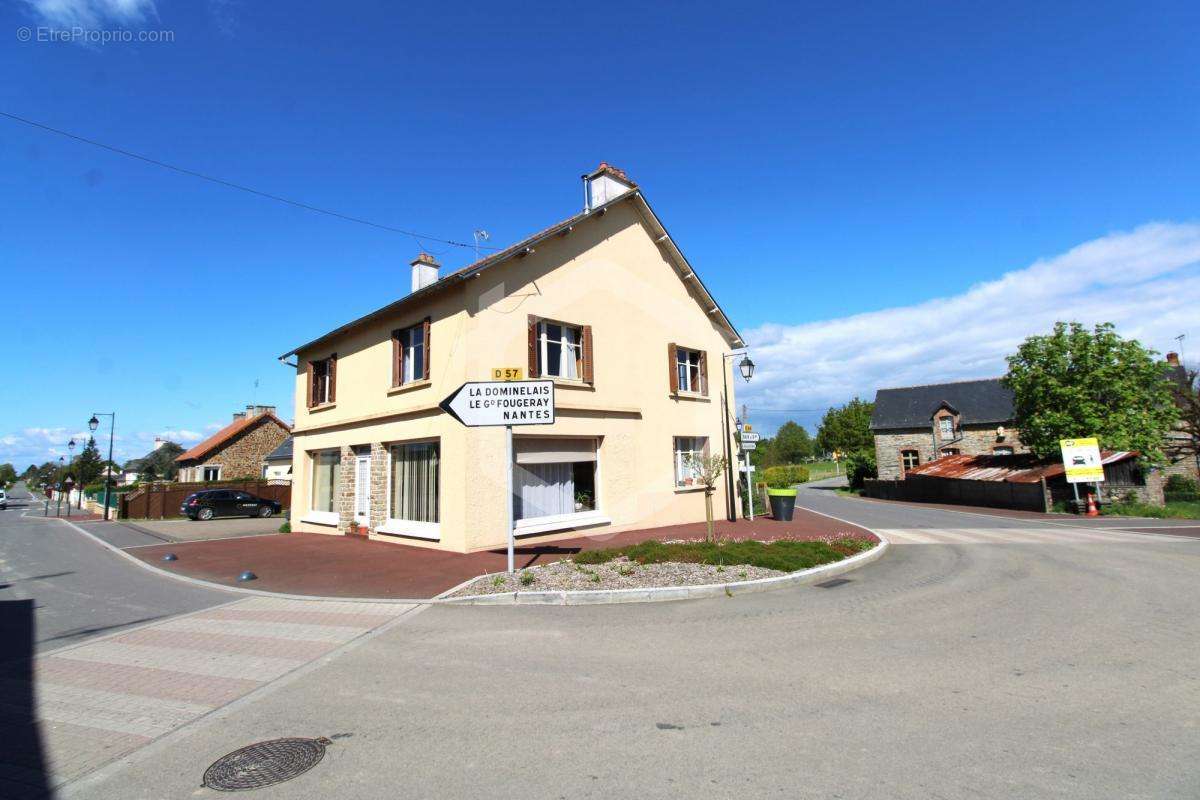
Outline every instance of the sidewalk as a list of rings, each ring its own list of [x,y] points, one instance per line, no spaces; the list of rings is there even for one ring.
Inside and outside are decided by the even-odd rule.
[[[424,599],[433,597],[481,574],[506,570],[507,558],[505,549],[461,554],[402,544],[317,534],[293,533],[282,535],[133,547],[126,552],[158,568],[215,583],[289,594],[331,597],[359,597],[379,599]],[[683,525],[580,537],[542,545],[523,545],[518,541],[515,553],[517,569],[559,560],[581,550],[622,546],[652,539],[703,539],[705,523]],[[719,537],[770,540],[784,538],[819,538],[836,535],[872,536],[864,529],[797,507],[793,522],[780,523],[768,518],[730,523],[722,519],[715,524]],[[246,569],[256,573],[258,580],[238,584],[237,576]],[[174,553],[179,560],[168,562],[161,560],[166,553]]]
[[[34,659],[32,676],[28,675],[28,662],[0,663],[0,707],[10,710],[0,716],[0,735],[10,745],[0,752],[0,796],[36,796],[20,788],[59,786],[145,745],[333,651],[414,609],[412,605],[302,601],[255,597],[70,647]]]

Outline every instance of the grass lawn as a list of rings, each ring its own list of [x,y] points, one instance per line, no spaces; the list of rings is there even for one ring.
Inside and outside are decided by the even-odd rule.
[[[820,480],[844,473],[840,465],[836,465],[832,460],[800,464],[809,470],[810,481]]]
[[[622,555],[640,564],[674,562],[730,566],[747,565],[790,572],[840,560],[871,548],[875,542],[862,538],[846,537],[830,541],[796,540],[779,540],[771,542],[745,541],[712,543],[692,542],[666,544],[656,540],[650,540],[625,547],[582,551],[572,557],[576,564],[602,564]]]
[[[1162,507],[1135,503],[1128,503],[1106,504],[1101,507],[1101,514],[1107,516],[1123,516],[1167,518],[1200,519],[1200,502],[1171,502]]]

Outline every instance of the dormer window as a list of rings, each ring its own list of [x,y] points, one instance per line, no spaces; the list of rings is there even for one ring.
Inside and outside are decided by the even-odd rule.
[[[948,416],[943,416],[938,419],[938,427],[940,438],[945,439],[953,438],[954,432],[954,422],[952,417]]]

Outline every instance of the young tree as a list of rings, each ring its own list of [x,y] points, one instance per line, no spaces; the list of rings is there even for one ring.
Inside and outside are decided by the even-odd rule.
[[[1016,421],[1022,442],[1041,458],[1054,458],[1060,453],[1060,439],[1096,436],[1104,449],[1138,451],[1147,463],[1162,464],[1165,436],[1179,415],[1162,364],[1154,359],[1155,354],[1136,341],[1120,338],[1111,323],[1097,324],[1092,331],[1077,323],[1057,322],[1052,334],[1029,337],[1008,360],[1009,370],[1002,383],[1013,391]]]
[[[831,407],[824,416],[819,426],[816,442],[821,451],[827,453],[837,452],[846,454],[864,450],[874,450],[874,440],[870,428],[870,422],[873,412],[874,404],[855,397],[843,406],[836,408]]]
[[[17,480],[18,476],[15,469],[11,463],[0,464],[0,487],[9,485]]]
[[[797,464],[813,454],[814,448],[813,440],[805,429],[793,421],[789,420],[782,425],[777,432],[772,442],[774,453],[782,464]]]
[[[704,487],[705,495],[707,528],[706,541],[711,542],[715,541],[713,506],[712,498],[719,478],[726,466],[726,459],[722,456],[711,456],[701,455],[688,457],[688,464],[695,470],[697,482]]]
[[[103,460],[94,439],[90,437],[79,456],[74,462],[72,467],[77,484],[81,487],[94,483],[98,478],[102,470]]]

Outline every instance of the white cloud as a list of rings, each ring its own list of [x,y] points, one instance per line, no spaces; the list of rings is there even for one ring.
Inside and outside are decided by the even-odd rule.
[[[1171,346],[1175,336],[1194,327],[1200,302],[1200,224],[1154,223],[1086,242],[1066,252],[977,285],[958,295],[833,320],[792,325],[768,323],[746,333],[758,369],[752,384],[739,386],[737,399],[755,409],[823,409],[857,395],[870,400],[878,388],[1001,375],[1006,369],[1004,358],[1027,336],[1050,331],[1054,321],[1113,322],[1120,333],[1161,351]],[[811,423],[819,414],[760,414],[761,423],[772,428],[789,417]]]
[[[75,431],[65,427],[30,427],[0,436],[0,463],[11,462],[20,471],[31,463],[40,464],[50,460],[57,460],[59,456],[70,457],[73,453],[65,445],[72,437],[77,443],[74,454],[78,454],[90,435],[87,430]],[[186,446],[201,440],[207,435],[191,429],[169,429],[154,431],[140,431],[125,435],[119,432],[114,436],[114,462],[123,463],[129,459],[143,457],[153,449],[155,438],[163,438]],[[107,433],[95,436],[103,456],[107,454],[108,441]],[[214,428],[212,423],[205,430]]]
[[[26,0],[27,4],[42,23],[59,28],[81,27],[95,29],[105,24],[137,24],[152,16],[156,16],[155,0]]]

